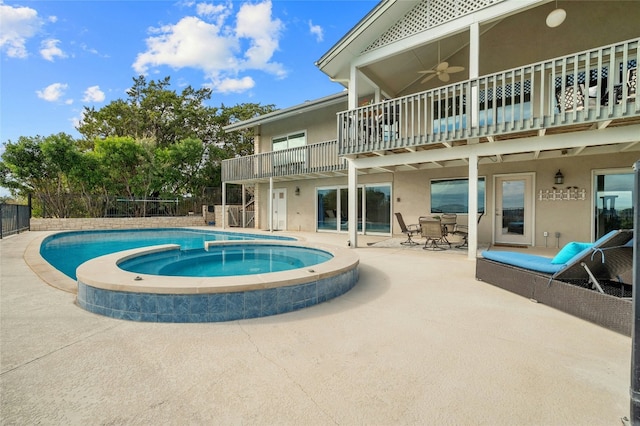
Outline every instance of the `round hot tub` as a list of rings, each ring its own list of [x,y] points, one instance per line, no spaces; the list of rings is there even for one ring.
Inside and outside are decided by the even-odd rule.
[[[121,319],[155,322],[212,322],[261,317],[293,311],[327,301],[349,291],[358,281],[358,256],[351,250],[327,245],[265,240],[261,241],[225,241],[205,242],[205,250],[181,252],[179,245],[166,244],[123,251],[95,258],[80,265],[76,271],[78,285],[77,302],[82,308],[95,313]]]

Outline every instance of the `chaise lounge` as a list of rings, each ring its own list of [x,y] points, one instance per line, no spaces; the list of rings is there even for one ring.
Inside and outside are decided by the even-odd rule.
[[[632,285],[621,282],[620,276],[631,271],[633,264],[633,230],[616,230],[610,232],[593,243],[568,243],[553,259],[546,257],[517,252],[495,251],[484,251],[476,264],[476,278],[509,291],[564,311],[573,315],[627,335],[631,335],[632,315],[632,304],[629,297]]]

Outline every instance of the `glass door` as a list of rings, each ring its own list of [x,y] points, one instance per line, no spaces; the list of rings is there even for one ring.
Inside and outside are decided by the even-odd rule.
[[[529,174],[525,175],[519,175],[501,176],[495,178],[495,212],[494,239],[495,243],[501,243],[523,245],[532,245],[533,225],[533,197],[532,193],[533,181],[533,176]]]
[[[596,240],[612,230],[619,229],[633,229],[633,193],[634,177],[633,173],[612,170],[610,171],[596,171],[595,176],[594,212],[595,238]]]

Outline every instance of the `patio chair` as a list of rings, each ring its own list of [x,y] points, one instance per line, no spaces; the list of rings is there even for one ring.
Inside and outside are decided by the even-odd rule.
[[[423,249],[444,250],[442,246],[444,243],[448,244],[450,249],[450,243],[446,240],[445,235],[440,218],[430,217],[420,217],[419,220],[422,237],[426,239]]]
[[[627,82],[626,82],[628,90],[628,98],[635,98],[637,91],[637,68],[632,68],[627,71]]]
[[[446,235],[451,234],[452,234],[454,230],[457,223],[457,214],[453,213],[448,213],[450,214],[442,214],[440,218],[441,218],[441,224]]]
[[[453,235],[457,235],[461,236],[462,240],[461,244],[454,246],[457,248],[464,248],[468,247],[468,224],[456,224],[453,230]],[[481,211],[477,219],[477,223],[479,223],[481,219],[484,214],[484,211]]]
[[[420,233],[420,228],[418,224],[412,224],[407,226],[404,221],[401,213],[397,212],[395,215],[402,232],[407,236],[407,240],[399,244],[403,245],[407,245],[411,246],[419,244],[412,239],[412,235],[416,235]]]
[[[633,230],[615,230],[608,233],[593,243],[586,243],[570,242],[562,248],[554,258],[550,258],[518,252],[498,251],[486,251],[481,254],[483,258],[525,269],[550,275],[550,280],[557,280],[569,282],[580,281],[585,281],[600,293],[604,293],[601,281],[621,280],[618,278],[633,267],[633,249],[632,244]]]
[[[583,110],[585,105],[583,85],[577,84],[574,90],[574,85],[568,85],[556,92],[556,98],[559,110],[562,113],[566,112],[579,111]]]

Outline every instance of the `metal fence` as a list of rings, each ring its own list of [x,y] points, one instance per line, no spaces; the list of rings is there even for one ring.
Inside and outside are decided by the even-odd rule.
[[[185,216],[193,214],[201,214],[203,206],[222,205],[222,197],[221,188],[206,188],[200,196],[150,197],[126,197],[110,195],[90,196],[79,194],[67,194],[45,197],[33,197],[33,213],[34,217],[81,218],[92,218],[107,217],[111,218],[134,217],[154,217]],[[242,188],[239,186],[229,187],[226,194],[227,204],[238,204],[242,202]],[[252,199],[252,195],[248,195],[247,200]]]
[[[30,205],[7,204],[3,203],[0,206],[0,239],[6,236],[12,235],[30,229],[30,224],[31,210]]]

